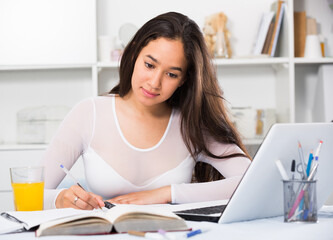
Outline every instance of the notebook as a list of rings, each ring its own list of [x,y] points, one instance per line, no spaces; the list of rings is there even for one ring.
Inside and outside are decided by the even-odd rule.
[[[323,141],[319,157],[319,165],[315,179],[317,179],[317,207],[320,209],[333,191],[333,156],[333,123],[294,123],[292,124],[274,124],[269,131],[255,155],[251,164],[247,170],[235,191],[227,204],[220,201],[215,203],[211,202],[205,205],[205,214],[190,213],[188,204],[186,204],[187,211],[183,211],[178,208],[175,213],[187,220],[198,221],[208,221],[222,223],[226,223],[264,218],[283,215],[283,188],[281,176],[275,164],[275,160],[279,159],[289,174],[291,167],[292,158],[299,164],[300,160],[298,149],[298,141],[301,143],[306,163],[311,150],[316,151],[319,141]],[[212,214],[208,214],[209,210],[215,210],[219,213]],[[197,211],[200,209],[194,208],[193,210]]]

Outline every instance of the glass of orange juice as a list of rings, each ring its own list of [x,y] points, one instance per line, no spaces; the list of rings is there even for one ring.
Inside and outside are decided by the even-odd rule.
[[[43,210],[44,186],[44,167],[16,167],[14,168],[10,168],[11,182],[13,190],[15,210],[18,211],[34,211]]]

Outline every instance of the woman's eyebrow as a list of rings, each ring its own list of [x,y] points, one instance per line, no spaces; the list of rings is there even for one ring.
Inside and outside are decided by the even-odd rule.
[[[147,55],[145,56],[151,59],[151,60],[157,63],[159,63],[159,61],[152,56],[151,55]]]
[[[151,60],[159,64],[160,63],[157,59],[152,56],[148,54],[148,55],[145,56],[151,59]],[[182,68],[178,67],[170,67],[170,69],[176,70],[182,72]]]

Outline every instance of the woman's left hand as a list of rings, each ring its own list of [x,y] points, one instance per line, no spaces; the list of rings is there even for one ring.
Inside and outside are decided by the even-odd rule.
[[[119,204],[162,204],[171,202],[171,186],[167,186],[156,189],[144,191],[136,192],[131,193],[123,195],[107,200],[108,201],[112,203]]]

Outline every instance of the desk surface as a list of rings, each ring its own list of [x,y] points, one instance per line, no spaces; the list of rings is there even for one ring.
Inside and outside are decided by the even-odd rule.
[[[319,213],[318,223],[284,223],[282,217],[277,217],[273,218],[227,224],[218,224],[206,222],[196,222],[188,221],[188,225],[194,229],[194,230],[199,228],[208,231],[190,238],[190,239],[196,240],[221,239],[226,240],[230,239],[237,240],[265,239],[276,240],[290,239],[294,240],[298,239],[307,240],[311,240],[315,239],[326,240],[333,240],[333,209],[331,206],[328,210],[329,214]],[[103,240],[122,239],[134,239],[132,240],[146,239],[141,237],[131,236],[124,234],[98,235],[88,236],[58,236],[35,238],[34,232],[23,232],[25,233],[8,234],[0,235],[0,240],[14,240],[23,239],[27,240],[32,239],[53,240],[58,239],[70,240],[85,239]],[[185,233],[173,233],[178,236],[180,240]]]

